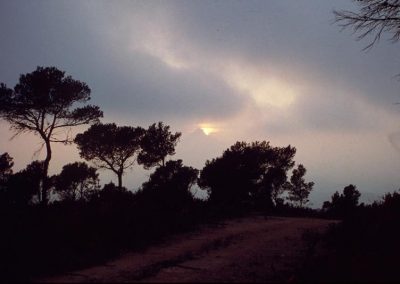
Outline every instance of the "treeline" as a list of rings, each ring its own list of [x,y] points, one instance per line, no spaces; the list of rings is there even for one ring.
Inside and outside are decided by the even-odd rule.
[[[89,199],[91,195],[95,196],[99,191],[97,169],[108,169],[115,173],[118,179],[118,189],[122,190],[123,185],[122,180],[124,173],[136,163],[147,169],[158,167],[166,167],[166,157],[175,154],[175,147],[182,133],[171,133],[170,127],[160,122],[145,129],[139,126],[118,126],[114,123],[103,124],[99,120],[104,115],[98,106],[88,105],[91,91],[87,84],[76,80],[54,67],[38,67],[35,71],[20,76],[19,81],[13,88],[8,88],[4,83],[0,83],[0,117],[9,123],[16,134],[30,132],[40,137],[46,150],[46,155],[44,161],[35,161],[20,172],[12,174],[12,158],[5,152],[2,157],[3,165],[2,189],[3,199],[9,206],[26,203],[47,205],[53,192],[64,200]],[[307,170],[300,164],[294,169],[291,179],[287,182],[287,173],[295,164],[293,158],[297,149],[290,146],[281,148],[270,146],[268,141],[250,143],[238,142],[223,153],[222,157],[207,162],[199,177],[199,185],[209,191],[210,203],[225,203],[233,208],[240,203],[256,203],[261,207],[270,207],[274,204],[284,204],[280,196],[285,190],[288,194],[288,199],[302,207],[308,200],[308,196],[313,186],[313,182],[305,183],[304,176]],[[75,143],[78,148],[81,158],[91,162],[95,167],[82,163],[66,164],[58,176],[48,176],[52,152],[52,144],[59,143]],[[198,181],[198,171],[184,166],[177,160],[174,165],[191,177],[190,185]],[[91,124],[89,129],[73,138],[70,134],[73,127]],[[25,182],[31,184],[29,189],[21,185]]]
[[[272,147],[266,142],[238,142],[224,152],[222,156],[207,162],[201,171],[184,165],[181,160],[161,161],[149,178],[137,191],[128,190],[120,184],[109,183],[100,188],[97,169],[81,161],[65,165],[59,175],[50,176],[47,191],[52,197],[47,204],[42,203],[41,178],[43,162],[35,161],[19,172],[12,173],[13,159],[6,153],[0,156],[1,179],[0,186],[0,221],[2,225],[2,233],[0,239],[2,276],[9,280],[27,280],[31,277],[64,271],[100,262],[125,250],[132,249],[140,249],[160,240],[170,234],[192,229],[198,224],[218,222],[220,218],[241,215],[255,210],[270,213],[289,212],[295,210],[304,214],[314,213],[311,209],[302,208],[308,195],[300,192],[310,193],[313,184],[304,182],[305,168],[300,165],[293,170],[290,181],[287,177],[289,170],[294,167],[295,147]],[[196,199],[190,188],[197,183],[210,193],[207,200]],[[285,202],[285,192],[287,200],[292,203]]]
[[[294,147],[273,147],[266,141],[249,143],[243,142],[237,142],[225,151],[222,156],[208,161],[201,171],[194,168],[183,165],[182,160],[169,160],[165,162],[165,155],[160,159],[146,157],[146,152],[140,152],[134,160],[138,162],[145,159],[149,169],[150,165],[150,158],[153,165],[158,165],[150,177],[134,195],[149,195],[151,191],[166,195],[162,198],[166,203],[168,199],[185,200],[190,200],[194,199],[191,189],[195,184],[208,191],[208,198],[204,201],[228,213],[243,209],[260,210],[270,210],[287,206],[303,208],[307,202],[314,183],[305,181],[304,176],[307,170],[300,164],[292,170],[292,175],[288,181],[288,171],[293,168],[295,163],[293,159],[296,151]],[[43,204],[43,200],[50,199],[43,197],[42,180],[43,162],[35,161],[19,172],[13,173],[13,158],[7,153],[0,154],[0,203],[3,208],[22,208],[30,206],[42,206],[67,202],[78,202],[83,203],[98,199],[112,188],[122,193],[127,190],[122,185],[122,177],[124,170],[132,165],[133,161],[129,161],[125,148],[116,146],[114,142],[104,144],[98,143],[100,149],[96,149],[90,154],[81,148],[81,156],[86,157],[90,160],[99,159],[93,163],[98,167],[93,167],[84,162],[75,162],[64,166],[59,174],[47,177],[48,183],[46,193],[52,196],[50,203]],[[99,179],[98,168],[107,168],[116,172],[118,179],[118,185],[108,184],[101,188]],[[159,123],[156,128],[166,137],[170,137],[169,127]],[[96,124],[83,134],[78,134],[76,138],[81,138],[95,127],[111,126],[115,128],[115,124]],[[107,140],[115,140],[110,133],[106,133]],[[171,154],[175,146],[171,144]],[[90,147],[97,148],[92,143]],[[140,149],[139,143],[135,148]],[[155,127],[154,123],[150,129]],[[100,152],[105,149],[104,153]]]

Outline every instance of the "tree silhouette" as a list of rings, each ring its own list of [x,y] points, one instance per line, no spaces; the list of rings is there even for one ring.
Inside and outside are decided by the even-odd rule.
[[[74,141],[77,145],[80,152],[80,156],[85,159],[94,163],[97,167],[111,170],[118,176],[118,188],[122,189],[122,177],[126,169],[131,168],[135,162],[135,156],[140,149],[141,140],[144,134],[145,130],[140,127],[118,126],[114,123],[110,123],[108,124],[97,124],[93,125],[83,133],[77,135]]]
[[[153,174],[151,174],[149,181],[144,183],[142,187],[142,190],[144,194],[150,197],[151,201],[173,210],[178,209],[193,200],[193,195],[190,191],[191,186],[196,183],[198,176],[198,170],[191,167],[184,166],[181,159],[176,161],[171,160],[166,162],[166,164],[157,168]]]
[[[181,133],[177,132],[173,135],[170,131],[170,126],[166,125],[159,121],[158,124],[154,123],[147,129],[145,134],[141,142],[141,147],[142,149],[138,156],[138,163],[142,164],[146,169],[156,166],[165,166],[165,157],[168,155],[175,155],[175,147],[179,140]]]
[[[31,200],[35,195],[39,197],[40,193],[40,187],[42,180],[43,166],[44,166],[42,161],[33,161],[24,169],[10,176],[7,181],[6,185],[2,192],[2,202],[12,206],[25,206],[33,201]]]
[[[359,201],[359,197],[361,196],[360,192],[357,190],[355,185],[350,184],[343,189],[343,199],[347,204],[348,206],[355,207],[357,206]]]
[[[273,147],[273,153],[271,161],[271,165],[269,166],[267,171],[263,175],[263,177],[260,189],[261,196],[261,200],[267,198],[268,200],[272,198],[272,201],[276,204],[284,201],[279,197],[285,190],[283,186],[287,179],[287,173],[294,165],[293,158],[295,154],[295,148],[289,147]]]
[[[343,218],[349,215],[357,208],[360,196],[361,196],[360,192],[357,190],[355,185],[350,184],[344,188],[342,194],[336,191],[332,196],[330,201],[325,201],[323,204],[323,209],[327,211],[330,215]]]
[[[97,172],[97,168],[89,167],[85,162],[77,162],[65,165],[59,175],[55,177],[55,189],[61,196],[65,200],[88,200],[92,195],[98,191],[99,187],[99,181]]]
[[[355,33],[359,34],[357,38],[359,40],[364,38],[369,35],[374,35],[372,42],[365,47],[365,50],[373,46],[380,38],[383,32],[390,33],[392,42],[397,42],[400,38],[400,4],[398,0],[358,0],[356,2],[359,7],[359,11],[356,12],[344,10],[338,11],[334,11],[336,21],[343,28],[352,27]]]
[[[117,186],[112,182],[109,183],[104,185],[102,189],[100,190],[98,195],[96,195],[103,205],[106,204],[112,204],[112,207],[117,207],[117,208],[124,204],[130,206],[128,207],[132,207],[134,204],[132,200],[133,200],[133,193],[125,188],[126,187],[119,187]],[[113,218],[113,215],[108,217]]]
[[[392,218],[395,216],[400,216],[400,193],[399,191],[391,193],[387,193],[383,196],[381,201],[380,204],[383,209],[388,216],[389,214]]]
[[[243,142],[238,142],[225,151],[222,156],[207,162],[200,175],[199,186],[208,190],[209,194],[210,202],[231,206],[242,205],[245,203],[254,202],[268,207],[272,206],[272,202],[271,198],[273,187],[279,188],[286,179],[286,171],[294,166],[293,158],[297,149],[290,146],[280,148],[270,146],[269,142],[264,141],[260,142],[257,141],[250,144]]]
[[[314,182],[310,182],[306,183],[304,177],[306,173],[305,167],[300,163],[297,168],[293,170],[292,175],[290,179],[290,182],[286,182],[283,187],[288,193],[288,200],[293,202],[298,203],[299,207],[301,207],[309,201],[308,197],[314,185]]]
[[[97,122],[103,114],[97,106],[88,105],[81,107],[74,107],[78,103],[86,103],[90,98],[90,89],[85,83],[75,80],[70,76],[65,76],[65,72],[61,71],[54,67],[37,67],[37,69],[31,73],[20,76],[19,83],[15,85],[14,89],[10,89],[3,83],[0,84],[0,118],[2,118],[11,124],[11,128],[18,134],[25,132],[32,132],[37,135],[43,140],[43,144],[46,148],[46,157],[43,164],[42,183],[41,193],[39,197],[42,204],[47,204],[48,200],[49,181],[48,174],[49,165],[52,155],[51,142],[57,142],[68,143],[72,141],[68,134],[72,127]]]
[[[4,186],[8,179],[12,174],[13,173],[12,168],[14,164],[13,162],[13,158],[9,156],[10,155],[6,152],[1,155],[0,156],[0,188],[2,188]]]
[[[285,182],[287,179],[286,170],[278,168],[271,168],[264,176],[264,178],[263,182],[265,187],[264,191],[266,192],[270,192],[272,201],[273,201],[275,205],[279,203],[283,203],[284,201],[281,197],[281,196],[284,192],[284,187],[282,186]]]

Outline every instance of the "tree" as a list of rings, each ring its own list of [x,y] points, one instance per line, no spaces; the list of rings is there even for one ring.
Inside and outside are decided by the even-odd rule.
[[[152,202],[154,202],[170,209],[176,209],[185,205],[192,201],[193,201],[193,195],[190,191],[191,186],[196,183],[198,176],[198,170],[191,167],[184,166],[181,159],[176,161],[171,160],[166,162],[166,164],[157,168],[154,173],[151,174],[149,181],[143,184],[142,189],[143,194],[149,196]]]
[[[382,209],[387,212],[386,215],[390,215],[393,218],[398,218],[400,215],[400,191],[395,192],[391,193],[387,193],[383,196],[381,201],[380,204]]]
[[[225,151],[221,157],[206,161],[206,164],[200,173],[199,186],[208,190],[210,202],[231,207],[235,207],[250,203],[262,204],[264,208],[272,206],[271,196],[273,188],[279,188],[286,179],[286,171],[294,166],[293,158],[297,149],[291,146],[283,147],[271,147],[269,143],[265,141],[259,142],[257,141],[252,143],[238,142]]]
[[[140,149],[140,143],[145,131],[140,127],[118,126],[114,123],[104,124],[99,123],[91,126],[90,128],[83,133],[77,135],[74,141],[77,145],[80,152],[80,156],[85,159],[94,163],[97,167],[111,170],[118,176],[118,188],[122,189],[122,177],[126,169],[131,168],[134,164],[136,155]]]
[[[357,38],[359,41],[369,35],[373,35],[373,39],[371,43],[366,46],[365,49],[372,47],[381,37],[382,33],[386,32],[390,34],[392,42],[397,42],[400,38],[400,2],[397,0],[357,0],[356,2],[360,10],[356,12],[344,10],[338,11],[334,11],[336,21],[343,28],[352,27],[355,33],[359,34]]]
[[[306,173],[306,168],[300,163],[297,168],[293,170],[292,175],[289,182],[285,182],[284,187],[288,193],[288,199],[293,202],[298,203],[299,207],[301,207],[309,201],[308,197],[314,185],[314,182],[310,182],[306,183],[304,177]]]
[[[0,84],[0,117],[10,123],[12,129],[18,134],[25,132],[31,132],[37,135],[43,140],[43,144],[46,148],[46,156],[43,164],[42,185],[40,199],[43,204],[47,204],[48,200],[49,181],[48,176],[49,163],[52,157],[51,143],[56,142],[69,143],[73,141],[68,134],[72,127],[97,122],[103,114],[97,106],[88,105],[81,107],[74,107],[79,103],[85,103],[90,100],[90,89],[85,83],[75,80],[70,76],[65,76],[65,72],[61,71],[54,67],[37,67],[37,69],[31,73],[20,76],[19,83],[15,85],[14,89],[10,89],[3,83]]]
[[[345,217],[349,215],[357,208],[359,200],[361,193],[357,189],[355,185],[350,184],[344,188],[342,194],[336,191],[332,196],[330,201],[325,201],[323,204],[323,209],[330,215],[341,218]]]
[[[142,149],[138,156],[138,163],[143,165],[147,169],[156,166],[165,166],[165,157],[168,155],[175,155],[175,147],[179,140],[181,133],[177,132],[174,134],[170,132],[170,126],[166,125],[159,121],[158,124],[154,123],[147,129],[145,134],[141,142],[141,147]]]
[[[291,147],[275,147],[273,153],[273,164],[269,167],[267,172],[263,176],[261,191],[265,198],[272,198],[272,200],[276,205],[279,203],[283,203],[283,199],[280,197],[286,189],[283,186],[287,179],[287,173],[294,165],[293,157],[294,157],[296,149]]]
[[[102,189],[99,192],[97,201],[101,201],[99,202],[103,204],[112,204],[112,207],[118,208],[125,205],[130,206],[133,204],[133,193],[125,188],[126,187],[118,187],[112,182],[109,183],[104,185]]]
[[[42,161],[33,161],[24,169],[12,175],[10,175],[6,183],[5,187],[2,191],[2,202],[12,206],[25,206],[30,203],[35,195],[39,197],[40,193],[40,187],[42,179],[43,167],[44,166]]]
[[[88,200],[94,193],[98,191],[99,187],[99,180],[97,170],[96,168],[90,167],[84,162],[77,162],[65,165],[59,175],[55,177],[55,189],[61,196],[65,200]]]
[[[361,195],[361,193],[357,190],[355,185],[354,185],[351,184],[343,188],[343,199],[347,206],[351,207],[355,207],[358,206],[359,198]]]
[[[271,198],[273,202],[275,205],[284,203],[284,199],[280,197],[284,193],[284,189],[283,185],[287,179],[286,171],[282,169],[276,168],[274,168],[269,170],[267,174],[264,177],[264,182],[269,190],[271,194]]]
[[[4,186],[8,179],[12,174],[13,173],[12,168],[14,164],[13,162],[13,158],[9,156],[10,155],[6,152],[1,155],[0,156],[0,188]]]

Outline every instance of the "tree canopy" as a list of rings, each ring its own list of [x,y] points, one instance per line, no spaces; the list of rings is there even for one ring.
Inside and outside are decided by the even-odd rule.
[[[149,181],[145,182],[142,187],[142,195],[148,198],[151,202],[170,210],[176,210],[183,206],[189,202],[193,201],[193,195],[190,191],[191,186],[196,183],[198,176],[198,170],[191,167],[185,166],[183,165],[182,160],[170,160],[163,166],[158,167],[150,176]]]
[[[353,212],[357,206],[360,198],[361,194],[357,189],[355,185],[351,184],[345,187],[342,194],[336,191],[332,196],[330,201],[325,201],[323,205],[323,209],[327,211],[331,215],[337,217],[343,217],[347,216]]]
[[[103,114],[99,107],[91,105],[76,107],[76,104],[82,104],[87,103],[90,99],[90,89],[87,84],[74,79],[70,76],[66,76],[65,72],[53,67],[38,67],[35,71],[20,76],[18,85],[17,83],[13,89],[8,88],[5,84],[0,83],[0,117],[10,123],[11,127],[17,134],[25,132],[32,132],[40,137],[46,147],[46,156],[44,163],[42,178],[43,181],[42,192],[40,197],[42,202],[46,204],[48,200],[48,196],[49,182],[47,177],[49,165],[52,156],[51,145],[52,142],[59,142],[68,143],[73,141],[69,134],[71,127],[97,122]]]
[[[13,162],[13,158],[6,152],[1,155],[0,156],[0,186],[6,182],[6,181],[12,174],[13,173],[12,168],[14,164]]]
[[[136,156],[140,150],[140,146],[141,140],[145,132],[144,128],[138,127],[122,126],[118,126],[114,123],[103,124],[99,123],[91,126],[90,128],[83,133],[77,135],[74,141],[77,145],[80,152],[80,156],[85,159],[94,163],[97,167],[111,170],[118,176],[118,187],[122,189],[122,177],[126,169],[130,168],[134,165]]]
[[[88,200],[99,188],[99,181],[98,176],[97,169],[89,166],[83,162],[77,162],[65,165],[59,175],[55,177],[55,189],[61,196],[65,200]]]
[[[286,173],[294,164],[293,158],[296,152],[295,148],[290,146],[284,147],[274,147],[270,146],[269,142],[263,141],[261,142],[257,141],[251,143],[241,142],[237,142],[223,153],[221,157],[207,161],[205,166],[201,172],[199,182],[200,187],[208,189],[210,202],[223,203],[229,206],[242,204],[248,202],[260,202],[265,206],[272,206],[272,191],[280,187],[286,180]]]
[[[166,125],[159,121],[158,124],[154,123],[147,129],[143,138],[141,142],[141,151],[138,156],[138,162],[143,165],[147,169],[156,166],[164,166],[166,156],[175,154],[175,147],[179,140],[181,133],[177,132],[173,134],[170,130],[170,126]]]
[[[314,182],[305,182],[304,177],[306,173],[306,168],[300,163],[297,168],[293,170],[292,175],[290,179],[290,182],[286,182],[283,187],[288,193],[288,199],[293,202],[298,203],[299,207],[303,207],[303,205],[309,201],[308,197],[314,185]]]
[[[34,195],[39,198],[40,194],[40,187],[42,179],[43,167],[43,161],[33,161],[24,169],[16,173],[9,176],[6,182],[4,187],[1,192],[1,201],[6,204],[10,206],[25,206],[32,203]]]

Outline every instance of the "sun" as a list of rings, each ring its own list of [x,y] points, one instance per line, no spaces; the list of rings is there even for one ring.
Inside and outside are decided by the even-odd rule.
[[[201,128],[201,129],[206,136],[207,134],[207,136],[211,134],[216,132],[217,131],[213,128],[209,127],[205,127]]]
[[[199,126],[200,128],[206,136],[208,136],[214,133],[216,133],[220,130],[214,126],[210,124],[200,124]]]

